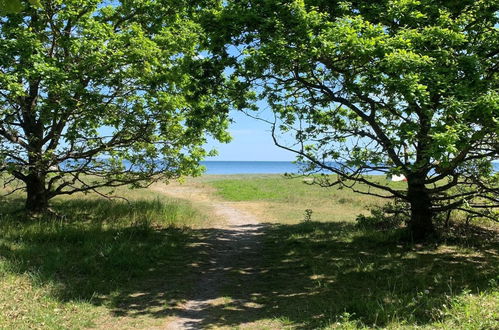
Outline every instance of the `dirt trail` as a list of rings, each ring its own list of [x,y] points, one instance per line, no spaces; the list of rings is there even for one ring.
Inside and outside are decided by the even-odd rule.
[[[216,316],[211,313],[215,306],[220,304],[223,297],[220,291],[223,285],[227,282],[229,273],[234,270],[243,271],[247,276],[257,272],[253,264],[258,261],[260,249],[260,241],[259,237],[262,233],[263,226],[254,215],[239,209],[234,203],[222,201],[213,197],[205,188],[191,185],[184,185],[173,184],[169,185],[154,185],[152,189],[170,196],[188,200],[207,207],[218,220],[209,229],[217,230],[218,234],[213,237],[206,238],[206,242],[201,243],[211,247],[210,256],[206,267],[199,273],[199,281],[192,291],[192,298],[176,310],[176,317],[165,326],[166,329],[199,329],[209,327],[216,324]],[[233,303],[247,306],[252,303],[248,300],[244,299],[238,301],[231,300]]]

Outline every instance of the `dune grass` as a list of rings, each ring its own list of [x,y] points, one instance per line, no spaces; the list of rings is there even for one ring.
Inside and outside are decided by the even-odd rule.
[[[157,320],[151,316],[155,308],[163,310],[163,304],[174,304],[181,301],[181,293],[189,289],[191,284],[189,268],[185,265],[193,260],[192,245],[197,238],[192,229],[210,220],[186,202],[166,198],[147,190],[132,190],[122,189],[118,194],[128,198],[129,202],[118,200],[111,201],[90,195],[79,195],[53,200],[53,208],[63,217],[58,219],[45,218],[34,220],[23,219],[22,214],[15,211],[22,208],[22,201],[18,195],[3,201],[0,208],[0,328],[17,329],[37,327],[51,329],[73,329],[100,326],[104,319],[120,316],[123,309],[129,310],[131,296],[145,292],[150,294],[149,300],[159,305],[148,304],[148,316],[143,318],[139,315],[127,321],[127,327],[135,323],[139,327],[154,324]],[[158,273],[160,274],[164,291],[157,288]]]

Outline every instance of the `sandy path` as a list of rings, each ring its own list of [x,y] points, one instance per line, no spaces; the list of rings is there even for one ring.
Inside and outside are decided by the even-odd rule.
[[[214,237],[206,238],[207,242],[201,242],[212,247],[207,267],[201,271],[197,285],[193,289],[193,297],[176,310],[176,317],[165,326],[166,329],[199,329],[209,327],[213,316],[210,312],[223,299],[220,293],[221,286],[226,282],[226,274],[234,269],[243,270],[247,275],[257,271],[252,267],[259,257],[260,245],[259,237],[262,233],[263,226],[254,215],[242,210],[238,209],[234,203],[222,201],[212,197],[206,190],[201,187],[189,185],[169,184],[171,185],[154,185],[152,189],[170,196],[188,200],[205,206],[213,213],[217,220],[209,229],[217,230],[218,234]],[[247,305],[252,303],[244,300],[232,302],[237,304]]]

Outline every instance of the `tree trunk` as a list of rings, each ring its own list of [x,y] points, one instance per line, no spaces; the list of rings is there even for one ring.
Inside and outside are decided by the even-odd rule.
[[[36,214],[45,213],[48,209],[48,193],[45,186],[45,176],[34,173],[30,173],[27,177],[26,183],[27,195],[25,207],[27,212],[32,214]]]
[[[411,208],[411,217],[409,226],[412,236],[415,241],[423,241],[433,234],[434,234],[435,230],[432,220],[432,216],[433,216],[431,208],[432,205],[430,196],[423,182],[424,179],[418,178],[412,178],[408,177],[408,197]]]

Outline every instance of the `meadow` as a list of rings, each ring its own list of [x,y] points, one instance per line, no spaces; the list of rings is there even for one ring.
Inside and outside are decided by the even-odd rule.
[[[216,189],[216,194],[226,200],[237,202],[241,202],[241,207],[245,207],[259,215],[264,221],[291,224],[299,222],[304,219],[305,210],[312,210],[311,220],[322,222],[354,221],[358,214],[369,214],[369,210],[374,207],[383,205],[387,200],[373,196],[358,194],[348,189],[343,189],[336,187],[322,187],[310,184],[311,179],[302,177],[288,178],[278,175],[228,175],[226,176],[207,176],[193,181],[204,183]],[[406,184],[402,182],[391,182],[380,176],[377,180],[383,184],[402,189]],[[359,189],[367,191],[367,187],[360,185]]]
[[[355,220],[357,214],[368,214],[370,208],[385,203],[381,199],[334,188],[322,188],[305,184],[301,178],[289,179],[276,175],[248,176],[206,176],[188,180],[182,185],[200,188],[212,198],[254,214],[265,224],[257,230],[261,241],[254,253],[242,251],[240,257],[222,270],[223,285],[218,293],[219,303],[208,308],[209,318],[202,323],[203,328],[242,328],[259,329],[298,328],[323,329],[342,328],[346,329],[379,327],[398,328],[492,329],[499,326],[499,248],[496,225],[476,227],[455,226],[439,239],[424,245],[413,244],[405,238],[403,229],[374,230],[357,226]],[[12,329],[145,328],[160,326],[169,318],[181,314],[182,304],[192,297],[192,290],[209,272],[209,257],[216,239],[230,230],[212,227],[219,219],[199,204],[168,197],[150,189],[132,190],[121,188],[115,193],[129,200],[108,200],[96,195],[77,195],[53,200],[53,207],[62,217],[54,219],[25,220],[18,211],[22,206],[21,194],[4,198],[0,208],[0,328]],[[312,210],[310,218],[305,220],[305,209]],[[250,298],[251,304],[240,302]]]
[[[96,195],[78,195],[54,200],[51,207],[63,217],[54,219],[25,220],[18,211],[22,206],[21,195],[2,200],[0,212],[0,328],[11,329],[40,328],[53,329],[72,329],[92,327],[143,327],[156,324],[158,319],[150,316],[181,299],[180,293],[186,290],[192,283],[193,279],[186,264],[193,262],[192,245],[198,238],[193,229],[209,224],[210,219],[194,208],[188,202],[171,199],[146,189],[132,190],[122,188],[115,192],[117,196],[127,197],[128,202],[121,199],[108,200]],[[147,313],[126,318],[120,318],[124,310],[133,314],[131,304],[137,304],[136,296],[147,303]]]
[[[254,295],[256,304],[275,307],[262,310],[261,317],[269,322],[273,318],[278,318],[281,326],[312,328],[368,328],[372,327],[405,328],[490,329],[499,327],[499,248],[497,224],[488,222],[476,227],[465,227],[458,213],[454,219],[454,227],[444,230],[440,238],[424,246],[408,242],[403,228],[381,230],[359,227],[355,221],[358,214],[369,214],[369,210],[383,205],[386,201],[376,197],[356,194],[346,189],[326,188],[304,184],[303,178],[288,179],[278,176],[257,177],[249,176],[212,176],[200,181],[215,188],[215,193],[224,199],[233,201],[258,214],[260,218],[271,220],[265,234],[261,275],[252,287],[240,284],[239,288],[250,288],[239,295]],[[405,182],[392,182],[380,177],[379,181],[396,188],[403,188]],[[255,327],[263,327],[266,323],[260,320],[255,323]],[[227,295],[238,291],[233,287],[227,289]],[[312,210],[311,216],[307,218],[306,209]]]

